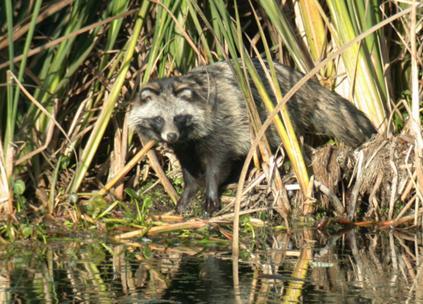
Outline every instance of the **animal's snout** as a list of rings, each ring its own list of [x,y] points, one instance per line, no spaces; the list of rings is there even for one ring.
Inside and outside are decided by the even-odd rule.
[[[166,134],[166,140],[167,142],[173,144],[171,143],[175,143],[178,139],[179,138],[178,134],[174,132],[171,132]]]

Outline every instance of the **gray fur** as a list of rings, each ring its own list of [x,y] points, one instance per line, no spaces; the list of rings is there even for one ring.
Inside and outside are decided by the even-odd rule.
[[[170,143],[181,162],[186,186],[179,205],[179,211],[183,210],[200,184],[206,186],[206,210],[212,212],[220,207],[220,202],[216,188],[221,186],[229,176],[234,162],[243,158],[247,154],[251,142],[249,117],[245,98],[239,87],[236,76],[228,62],[220,62],[211,65],[199,67],[182,76],[155,80],[142,87],[138,100],[134,104],[129,116],[129,122],[142,134],[147,137]],[[304,136],[306,141],[310,138],[318,136],[335,138],[353,147],[360,145],[371,137],[377,131],[365,115],[344,98],[313,81],[309,81],[287,102],[288,111],[297,133]],[[302,74],[284,65],[276,64],[279,83],[284,95],[301,78]],[[267,115],[255,86],[251,85],[253,95],[262,120],[266,119]],[[260,63],[255,61],[256,68],[264,83],[271,98],[275,99]],[[273,148],[279,144],[276,134],[270,130],[269,139]],[[151,127],[155,122],[150,119],[154,117],[162,117],[156,120],[157,130]],[[183,122],[177,125],[178,117],[184,117]],[[193,160],[189,159],[188,153],[193,153]],[[191,181],[191,186],[187,186],[187,181]],[[197,170],[193,167],[201,167]]]

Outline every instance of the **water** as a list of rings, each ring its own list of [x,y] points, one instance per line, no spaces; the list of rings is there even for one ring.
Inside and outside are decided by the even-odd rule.
[[[396,231],[375,232],[349,231],[326,235],[314,230],[300,230],[293,233],[257,234],[256,238],[243,244],[242,259],[238,265],[237,275],[234,280],[232,269],[234,265],[231,259],[228,243],[218,246],[204,246],[199,243],[170,243],[164,238],[153,240],[139,240],[124,244],[98,239],[85,239],[52,241],[47,244],[35,243],[16,244],[0,247],[0,303],[408,303],[423,303],[422,277],[422,238],[417,235]]]

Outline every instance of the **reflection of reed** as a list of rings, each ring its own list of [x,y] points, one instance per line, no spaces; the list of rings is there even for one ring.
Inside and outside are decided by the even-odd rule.
[[[181,254],[176,251],[159,254],[155,259],[148,259],[142,254],[136,254],[135,257],[130,257],[132,249],[122,246],[118,246],[114,248],[113,261],[113,267],[115,271],[115,275],[116,279],[120,279],[123,293],[128,300],[130,299],[134,301],[141,299],[147,300],[160,298],[169,286],[172,278],[178,270],[181,259]]]
[[[412,264],[416,265],[418,254],[410,254],[413,247],[404,247],[400,245],[404,242],[399,237],[395,237],[394,232],[389,232],[389,235],[380,234],[372,235],[368,234],[360,238],[352,231],[347,234],[347,238],[352,255],[351,264],[352,269],[344,272],[353,279],[354,285],[361,288],[363,296],[373,299],[374,303],[389,303],[388,300],[392,303],[398,303],[406,299],[408,291],[412,282],[410,279],[415,276],[415,271],[407,266]],[[413,248],[418,249],[418,247]]]
[[[27,251],[21,250],[12,253],[0,252],[0,298],[16,302],[27,302],[34,298],[46,303],[63,302],[72,299],[79,302],[106,303],[117,301],[130,302],[149,301],[155,299],[176,299],[180,293],[188,292],[199,299],[225,299],[230,303],[301,302],[305,300],[312,302],[353,303],[361,302],[382,303],[423,302],[423,269],[421,265],[423,242],[420,236],[398,231],[359,234],[355,230],[328,235],[307,229],[299,232],[268,232],[261,237],[243,243],[243,249],[255,246],[250,252],[248,263],[235,260],[232,276],[230,270],[229,253],[197,246],[182,245],[170,247],[164,244],[127,241],[123,244],[113,244],[69,242],[65,244],[41,247]]]
[[[10,285],[11,285],[10,278],[6,271],[1,271],[0,274],[0,286],[2,286],[2,287],[0,291],[0,303],[9,303],[11,299]]]
[[[129,247],[121,245],[111,246],[104,246],[100,243],[89,243],[69,242],[64,245],[47,247],[36,251],[19,251],[22,256],[15,254],[16,258],[9,261],[2,254],[0,261],[0,299],[8,299],[14,302],[28,303],[36,300],[45,303],[59,303],[72,300],[77,302],[90,303],[112,303],[121,296],[134,300],[159,298],[167,289],[179,267],[181,259],[181,254],[177,249],[167,252],[158,250],[157,256],[147,259],[143,254],[148,252],[147,246],[139,246]],[[191,254],[199,252],[197,250],[191,249]],[[1,303],[8,303],[11,301],[1,301]]]
[[[422,246],[423,242],[417,236],[395,231],[387,233],[381,232],[374,234],[359,234],[355,231],[341,232],[328,237],[320,235],[317,239],[310,230],[306,230],[299,234],[274,236],[273,250],[266,249],[264,254],[253,256],[254,271],[250,290],[249,303],[269,303],[279,298],[285,303],[297,303],[306,300],[320,302],[343,303],[356,303],[360,301],[375,303],[401,303],[407,300],[411,302],[423,300],[423,267],[418,266],[421,259]],[[324,244],[318,250],[314,244]],[[299,248],[299,255],[296,254],[295,248]],[[291,243],[290,248],[282,246]]]
[[[314,242],[311,230],[304,230],[303,234],[304,238],[304,243],[299,257],[291,276],[291,279],[286,290],[285,294],[283,298],[283,303],[292,303],[299,302],[301,295],[302,297],[304,283],[307,277],[308,272],[310,263],[312,261],[313,255]]]
[[[316,290],[323,291],[325,295],[342,302],[347,296],[359,299],[372,299],[372,303],[396,303],[403,302],[407,297],[416,274],[415,268],[420,255],[421,245],[416,238],[414,244],[405,238],[406,235],[395,232],[361,235],[352,230],[345,235],[344,255],[340,255],[339,241],[323,248],[313,259],[330,267],[315,267],[310,277]],[[329,244],[332,238],[338,239],[340,235],[329,239]]]
[[[291,242],[291,236],[286,233],[278,233],[272,236],[272,243],[271,248],[267,248],[263,251],[269,254],[268,255],[258,254],[253,254],[251,262],[254,266],[253,275],[248,302],[249,303],[267,303],[272,300],[280,301],[279,298],[283,295],[285,290],[284,283],[285,280],[289,280],[289,275],[282,274],[280,273],[292,272],[292,269],[287,270],[291,264],[296,263],[301,255],[301,250],[293,250],[289,249]],[[298,265],[298,270],[301,268]],[[297,275],[300,275],[297,271]]]

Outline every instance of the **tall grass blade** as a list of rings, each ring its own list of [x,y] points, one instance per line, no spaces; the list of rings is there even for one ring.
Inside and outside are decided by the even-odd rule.
[[[14,120],[13,119],[13,110],[15,107],[13,103],[13,90],[12,86],[7,86],[6,90],[6,103],[7,107],[6,126],[6,130],[4,142],[4,149],[6,156],[10,144],[13,139]],[[8,42],[9,69],[12,73],[14,70],[13,60],[14,56],[13,31],[13,17],[12,4],[11,0],[5,0],[6,21]]]
[[[151,2],[145,1],[141,6],[138,14],[138,18],[134,26],[132,35],[129,41],[121,66],[121,68],[115,82],[112,87],[109,95],[105,101],[100,114],[94,126],[94,128],[83,151],[80,162],[76,171],[68,192],[75,193],[78,189],[93,159],[106,128],[108,124],[116,102],[121,91],[123,83],[125,79],[138,39],[140,33],[144,23],[145,17]]]
[[[367,38],[366,42],[359,44],[355,44],[344,52],[342,56],[344,64],[347,70],[350,81],[352,85],[354,100],[359,109],[365,112],[381,133],[386,130],[388,125],[386,120],[385,103],[387,105],[385,84],[383,81],[383,74],[378,76],[383,70],[383,66],[379,66],[382,60],[372,60],[370,53],[378,46],[375,44],[376,38]],[[365,24],[355,18],[358,9],[364,10],[364,6],[349,6],[343,1],[328,0],[327,2],[337,34],[335,40],[339,46],[353,39],[363,30],[369,28],[375,24]],[[366,0],[359,0],[353,3],[362,3]],[[359,11],[359,14],[366,14],[366,11]],[[374,32],[370,37],[376,37]],[[370,51],[367,47],[371,47]],[[380,59],[380,51],[378,55]]]
[[[34,7],[34,11],[33,11],[29,28],[25,42],[23,54],[23,58],[20,64],[18,75],[18,81],[22,82],[26,66],[27,61],[27,57],[31,44],[36,25],[36,21],[42,4],[42,0],[37,0]],[[14,137],[15,127],[17,127],[17,121],[16,121],[18,102],[19,104],[20,89],[16,88],[14,93],[13,102],[13,106],[12,110],[10,114],[11,115],[10,120],[12,123],[7,125],[5,140],[9,142],[9,141],[13,141]]]
[[[291,26],[289,21],[286,16],[277,4],[275,0],[259,0],[260,4],[267,14],[272,25],[276,28],[280,35],[283,41],[299,70],[306,72],[310,70],[313,66],[313,64],[309,54],[302,45],[303,45],[301,41],[297,38],[295,33]]]

